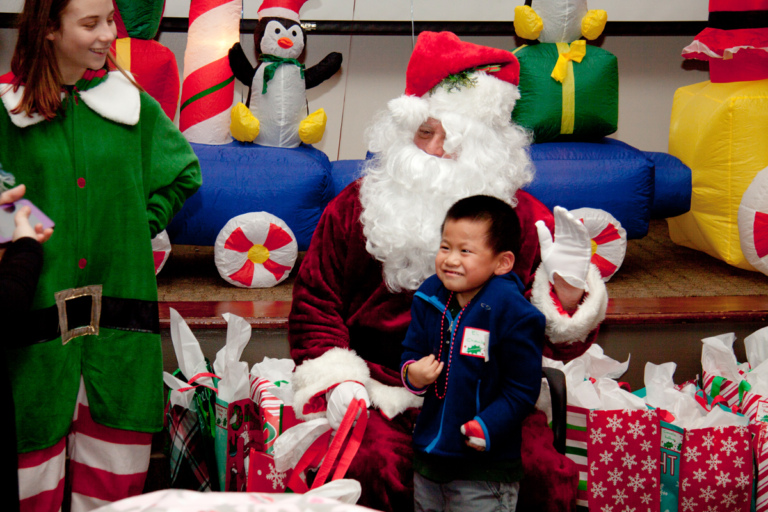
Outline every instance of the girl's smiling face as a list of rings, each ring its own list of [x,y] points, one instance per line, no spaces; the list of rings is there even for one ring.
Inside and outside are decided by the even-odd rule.
[[[50,32],[46,37],[52,42],[56,59],[63,83],[67,85],[74,85],[83,75],[87,69],[100,69],[104,66],[110,47],[116,36],[116,28],[114,20],[114,8],[111,0],[71,0],[62,13],[58,29]]]

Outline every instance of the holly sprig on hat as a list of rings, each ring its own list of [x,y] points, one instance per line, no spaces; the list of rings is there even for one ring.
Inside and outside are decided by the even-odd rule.
[[[476,86],[477,80],[474,76],[476,72],[481,71],[488,73],[492,73],[497,72],[501,69],[500,65],[495,64],[471,68],[454,74],[450,74],[430,90],[430,94],[433,94],[438,88],[442,88],[449,92],[459,91],[463,88],[470,88]]]

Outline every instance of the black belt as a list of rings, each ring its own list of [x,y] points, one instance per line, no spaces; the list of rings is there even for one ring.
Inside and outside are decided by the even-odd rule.
[[[758,28],[765,28],[768,24],[768,10],[751,10],[749,11],[722,11],[710,12],[708,19],[708,27],[713,28],[726,30]]]
[[[16,346],[30,345],[50,341],[61,337],[64,344],[76,337],[91,334],[98,334],[100,327],[137,332],[159,334],[159,322],[158,305],[156,301],[101,296],[101,285],[82,288],[66,290],[56,294],[57,304],[48,308],[31,311],[26,318],[10,327],[11,334],[5,340]]]

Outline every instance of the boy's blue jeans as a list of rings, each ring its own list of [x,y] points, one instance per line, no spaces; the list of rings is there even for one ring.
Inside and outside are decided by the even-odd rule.
[[[442,484],[434,482],[415,472],[414,477],[414,490],[415,512],[515,512],[519,489],[519,482],[507,483],[481,481],[457,480]]]

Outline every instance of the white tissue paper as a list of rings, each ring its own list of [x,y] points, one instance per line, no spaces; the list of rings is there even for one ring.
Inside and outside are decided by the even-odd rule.
[[[249,373],[255,378],[263,378],[268,380],[276,386],[269,388],[270,393],[281,400],[286,406],[293,406],[292,374],[295,368],[295,362],[291,359],[281,359],[265,357],[261,363],[254,364]]]
[[[204,356],[197,340],[181,315],[174,308],[169,308],[171,321],[170,332],[175,354],[177,358],[179,368],[183,374],[185,378],[190,379],[201,373],[208,372]],[[213,387],[213,380],[209,377],[204,377],[198,380],[196,384]]]
[[[276,471],[282,473],[294,468],[304,454],[314,441],[323,434],[331,429],[329,422],[326,418],[320,418],[300,423],[284,431],[275,441],[273,454]]]
[[[654,408],[668,410],[674,417],[672,424],[685,428],[700,421],[708,414],[698,403],[695,398],[696,386],[691,384],[686,386],[681,390],[676,390],[672,377],[676,368],[676,363],[670,362],[659,365],[648,362],[645,367],[644,380],[646,391],[645,402]]]
[[[337,500],[343,503],[352,505],[356,504],[361,495],[361,484],[357,480],[349,479],[334,480],[314,489],[311,489],[304,494],[306,496],[319,496],[325,498]]]
[[[592,409],[601,409],[601,401],[595,386],[589,379],[617,379],[626,372],[629,364],[629,358],[623,363],[615,360],[605,355],[601,347],[593,344],[585,353],[565,364],[561,362],[543,358],[543,366],[560,369],[565,375],[567,394],[567,401],[569,405]],[[546,412],[551,422],[551,407],[548,394],[550,390],[544,385],[537,407]]]
[[[736,338],[735,333],[726,333],[717,336],[701,339],[703,343],[701,361],[703,371],[711,375],[721,376],[737,384],[744,379],[739,373],[739,365],[734,354],[733,345]]]
[[[616,381],[609,378],[596,379],[594,386],[600,399],[600,407],[597,409],[606,410],[643,410],[647,409],[644,399],[621,388]]]
[[[630,360],[630,354],[626,361],[622,363],[611,358],[605,355],[603,349],[599,345],[593,344],[582,357],[588,361],[588,376],[596,379],[605,378],[618,379],[627,371]]]
[[[236,315],[226,313],[222,315],[228,323],[227,333],[225,346],[217,352],[213,367],[214,371],[221,379],[218,384],[218,395],[219,400],[229,403],[250,397],[250,388],[248,363],[239,361],[245,347],[250,340],[252,328],[248,322]]]
[[[751,334],[744,339],[744,343],[746,352],[747,360],[753,369],[755,369],[768,359],[768,327],[764,327]]]
[[[171,407],[179,405],[187,409],[193,409],[192,405],[195,393],[195,390],[189,386],[189,384],[179,379],[167,372],[163,372],[163,381],[171,390],[169,401]],[[189,388],[185,391],[178,391],[184,388]]]

